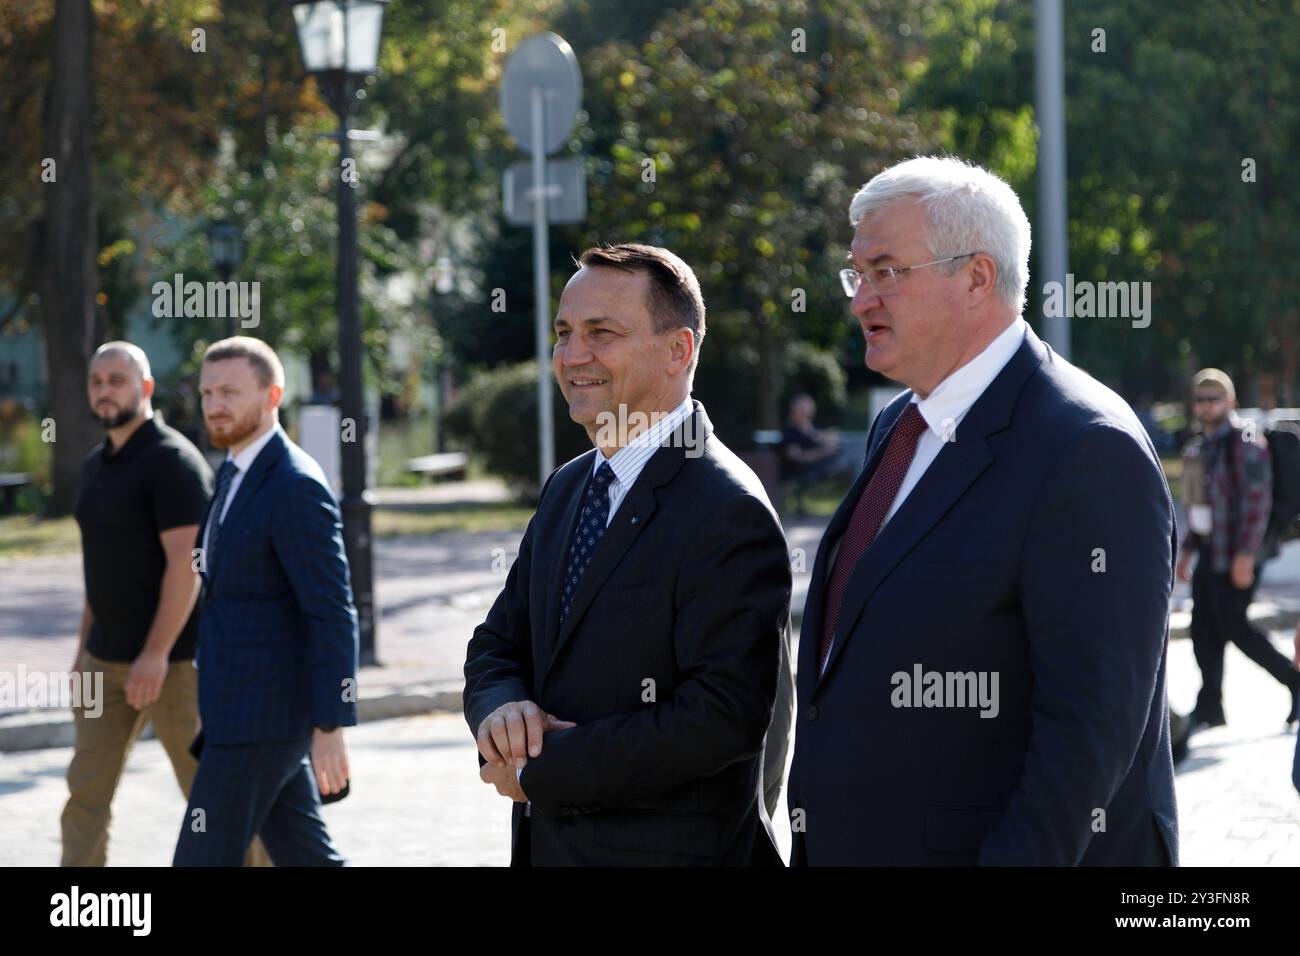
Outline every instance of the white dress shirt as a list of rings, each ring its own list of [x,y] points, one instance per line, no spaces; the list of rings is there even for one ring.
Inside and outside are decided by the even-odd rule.
[[[220,516],[210,515],[204,530],[204,539],[203,548],[206,555],[209,533],[213,525],[223,523],[245,475],[263,448],[281,428],[278,422],[251,443],[237,455],[233,455],[228,451],[227,460],[234,463],[236,470],[232,478]]]
[[[608,488],[610,507],[606,527],[610,525],[619,506],[653,454],[694,411],[693,400],[688,396],[681,404],[655,422],[608,458],[597,447],[592,469],[593,476],[604,463],[608,462],[615,476]],[[516,768],[517,781],[521,776],[523,768]],[[531,803],[526,806],[526,815],[530,815]]]
[[[602,464],[608,462],[615,476],[608,489],[610,507],[607,528],[611,524],[616,511],[648,461],[659,448],[694,411],[693,403],[689,395],[682,403],[635,437],[608,459],[598,447],[593,464],[593,476]]]
[[[928,427],[921,434],[910,466],[885,518],[885,523],[893,516],[941,451],[945,442],[959,440],[959,425],[975,402],[1002,370],[1022,344],[1027,326],[1023,319],[1017,318],[978,355],[949,375],[924,400],[913,394],[911,398]]]
[[[1002,370],[1022,344],[1027,327],[1023,319],[1017,318],[980,353],[940,382],[924,400],[914,393],[911,398],[928,427],[919,436],[914,456],[881,527],[890,520],[940,453],[946,441],[959,441],[959,424],[973,405]],[[829,558],[828,569],[833,568],[840,544],[837,540]]]

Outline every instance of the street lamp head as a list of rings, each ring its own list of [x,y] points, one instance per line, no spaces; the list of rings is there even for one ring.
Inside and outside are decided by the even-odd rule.
[[[243,250],[240,230],[233,224],[223,221],[219,221],[212,224],[207,231],[210,252],[214,265],[222,272],[228,274],[238,268],[242,261]]]
[[[340,74],[354,77],[377,72],[384,8],[389,0],[296,0],[292,4],[299,42],[306,71],[312,74]]]

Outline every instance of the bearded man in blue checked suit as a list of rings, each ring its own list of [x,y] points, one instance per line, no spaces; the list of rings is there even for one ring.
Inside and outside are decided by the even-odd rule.
[[[234,337],[214,343],[205,353],[200,379],[203,414],[212,444],[228,452],[198,538],[204,584],[197,664],[203,750],[174,857],[175,865],[238,865],[253,833],[259,834],[275,866],[345,865],[320,816],[320,795],[342,791],[349,776],[342,727],[356,724],[357,615],[353,606],[338,506],[318,464],[285,436],[277,421],[285,374],[277,356],[263,341],[248,337]]]

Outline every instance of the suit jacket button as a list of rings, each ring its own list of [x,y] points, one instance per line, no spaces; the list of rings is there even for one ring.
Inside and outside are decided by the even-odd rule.
[[[815,721],[818,716],[818,707],[814,704],[809,704],[805,712],[806,718],[810,721]]]

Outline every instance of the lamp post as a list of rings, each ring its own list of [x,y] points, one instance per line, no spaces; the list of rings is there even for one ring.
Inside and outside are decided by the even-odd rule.
[[[233,273],[242,262],[243,248],[242,237],[239,229],[231,223],[224,221],[218,221],[211,224],[206,233],[211,257],[223,283],[228,283]],[[227,309],[224,325],[224,336],[228,338],[235,334],[233,310]],[[233,301],[232,297],[227,297],[227,302]]]
[[[1066,166],[1063,13],[1062,0],[1036,0],[1035,45],[1035,111],[1039,130],[1038,153],[1038,220],[1033,226],[1038,255],[1038,289],[1043,290],[1049,282],[1066,283],[1068,268],[1068,211],[1066,191]],[[1068,308],[1064,315],[1045,316],[1043,324],[1044,338],[1062,358],[1069,360],[1071,355],[1071,332]]]
[[[336,277],[337,291],[342,429],[340,434],[343,494],[341,503],[345,546],[350,567],[352,592],[359,619],[361,664],[377,664],[376,650],[371,523],[372,502],[366,487],[366,437],[368,422],[364,406],[361,332],[357,302],[355,172],[350,149],[349,115],[363,77],[376,72],[386,0],[316,0],[291,3],[305,70],[316,77],[319,86],[338,116],[339,174],[337,201],[339,232]]]

